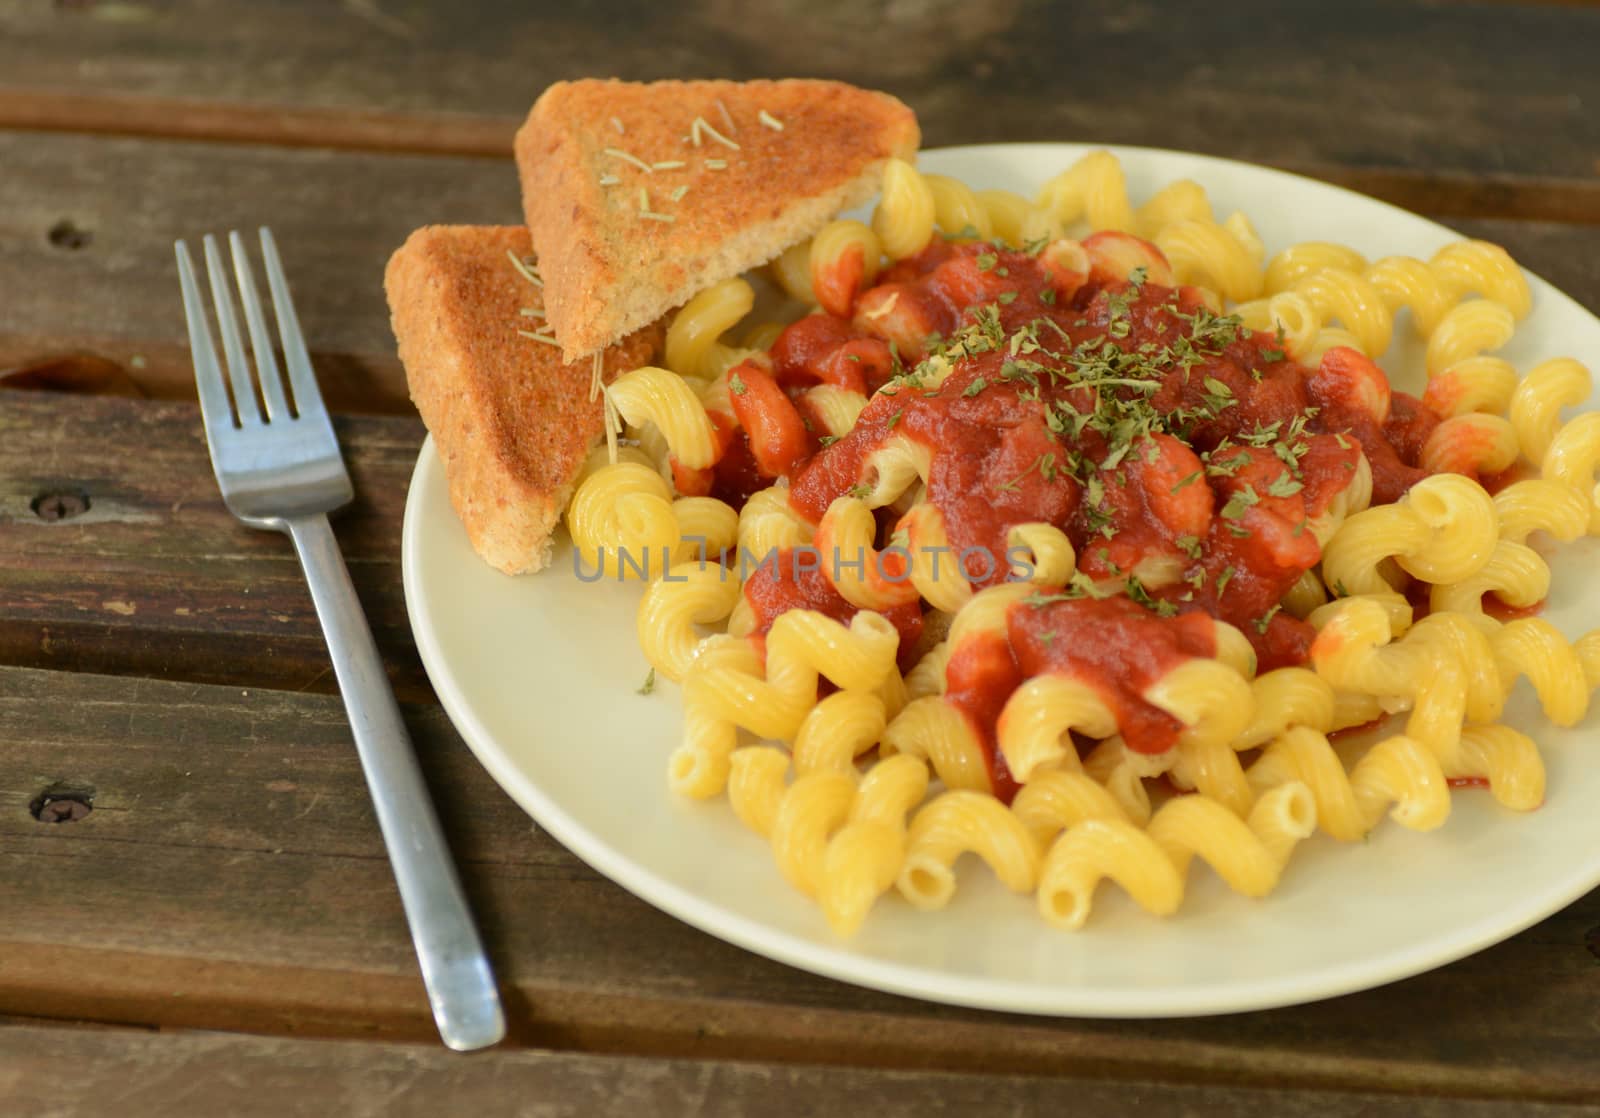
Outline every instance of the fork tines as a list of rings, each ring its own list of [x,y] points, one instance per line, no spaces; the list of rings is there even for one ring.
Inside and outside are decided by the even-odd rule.
[[[254,371],[246,355],[216,237],[206,235],[203,244],[214,307],[227,367],[226,378],[219,366],[207,316],[186,242],[179,240],[175,247],[200,401],[208,428],[241,427],[287,421],[311,414],[325,414],[271,230],[262,227],[258,233],[288,378],[280,370],[266,322],[247,246],[237,231],[228,233],[234,276],[254,358]]]

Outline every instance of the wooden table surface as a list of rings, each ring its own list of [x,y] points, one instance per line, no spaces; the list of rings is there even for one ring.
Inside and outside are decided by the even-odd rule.
[[[423,428],[408,405],[380,289],[383,260],[417,224],[517,220],[509,137],[534,95],[555,78],[823,75],[889,88],[917,108],[928,146],[989,140],[1085,140],[1179,147],[1287,167],[1365,190],[1496,241],[1592,308],[1600,308],[1600,10],[1576,4],[1408,2],[1293,5],[1095,0],[1057,7],[1026,0],[775,0],[759,18],[738,0],[701,0],[676,11],[609,0],[558,6],[418,0],[0,0],[0,382],[35,390],[0,391],[0,1114],[85,1114],[116,1099],[123,1115],[953,1113],[1458,1115],[1589,1112],[1600,1100],[1600,892],[1485,953],[1390,987],[1309,1006],[1219,1018],[1141,1022],[1026,1018],[924,1004],[818,979],[733,948],[662,915],[594,873],[536,828],[475,763],[433,698],[406,624],[399,569],[400,512]],[[509,1003],[510,1042],[468,1058],[439,1048],[310,601],[284,540],[240,528],[221,507],[200,431],[170,248],[175,237],[264,223],[276,228],[359,496],[337,530],[417,742]]]

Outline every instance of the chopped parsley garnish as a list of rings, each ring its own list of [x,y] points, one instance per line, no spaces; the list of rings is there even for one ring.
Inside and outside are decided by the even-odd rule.
[[[975,259],[977,266],[980,270],[986,272],[994,269],[998,262],[998,258],[996,254],[991,252],[978,255]]]
[[[1232,580],[1236,573],[1235,569],[1231,564],[1223,569],[1216,579],[1215,588],[1216,594],[1219,600],[1224,592],[1227,586]]]
[[[648,672],[641,686],[636,689],[636,694],[647,696],[653,693],[656,683],[656,673],[653,666]]]
[[[1206,471],[1209,476],[1232,476],[1241,468],[1252,462],[1252,456],[1247,449],[1239,449],[1234,453],[1225,457],[1216,457],[1225,450],[1234,448],[1225,440],[1206,457],[1207,462]]]
[[[885,430],[892,430],[900,421],[904,413],[904,409],[899,409],[891,416],[886,425]]]
[[[1232,520],[1242,519],[1247,509],[1260,503],[1261,498],[1252,485],[1246,485],[1232,493],[1219,514],[1225,519]]]
[[[962,397],[974,397],[983,391],[987,384],[986,378],[980,376],[974,379],[962,392]]]
[[[748,390],[746,385],[736,372],[730,375],[729,380],[729,388],[734,395],[743,396]]]
[[[1282,609],[1281,604],[1275,604],[1261,617],[1255,620],[1253,624],[1259,634],[1265,635],[1270,625],[1271,619]]]
[[[1026,469],[1015,477],[999,486],[1001,490],[1012,491],[1018,489],[1022,480],[1035,471],[1039,472],[1046,482],[1053,481],[1056,473],[1055,456],[1052,452],[1039,455]]]
[[[1138,578],[1132,574],[1126,577],[1125,584],[1129,598],[1148,609],[1154,609],[1155,602]]]
[[[1203,381],[1206,390],[1202,396],[1214,419],[1224,410],[1236,404],[1233,391],[1229,386],[1214,377],[1206,376]]]
[[[1267,487],[1267,495],[1276,498],[1286,498],[1302,491],[1304,487],[1302,483],[1294,479],[1286,472],[1281,474]]]
[[[820,436],[818,441],[820,447],[825,448],[831,445],[839,440],[839,436],[830,435]]]
[[[1174,495],[1198,480],[1202,477],[1203,471],[1197,470],[1180,480],[1172,486],[1170,492]]]

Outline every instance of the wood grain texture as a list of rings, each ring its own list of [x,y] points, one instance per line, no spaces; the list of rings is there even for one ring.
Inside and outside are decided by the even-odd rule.
[[[277,233],[325,395],[335,411],[411,414],[381,288],[383,263],[414,227],[433,222],[520,221],[515,175],[510,160],[408,156],[0,132],[0,165],[6,168],[6,203],[0,210],[0,343],[0,370],[68,352],[91,352],[122,365],[150,396],[191,398],[193,389],[172,250],[173,240],[267,223]],[[1503,241],[1522,262],[1593,307],[1600,307],[1600,226],[1448,218],[1464,232]],[[65,222],[87,239],[76,249],[53,243],[49,233]]]
[[[477,1113],[545,1118],[627,1118],[688,1114],[714,1116],[865,1114],[894,1118],[973,1113],[1088,1113],[1104,1118],[1140,1118],[1154,1112],[1173,1114],[1225,1113],[1243,1118],[1358,1118],[1497,1118],[1515,1113],[1533,1118],[1570,1118],[1598,1112],[1591,1107],[1450,1099],[1421,1100],[1378,1095],[1052,1079],[843,1069],[751,1063],[665,1061],[502,1049],[461,1058],[435,1046],[312,1042],[264,1037],[68,1029],[0,1024],[0,1090],[18,1113],[44,1118],[86,1113],[114,1097],[122,1118],[164,1118],[178,1111],[235,1118],[308,1118],[338,1113],[346,1118],[420,1118]]]
[[[1421,184],[1484,207],[1509,203],[1520,216],[1600,219],[1600,192],[1593,183],[1600,128],[1594,113],[1600,82],[1588,55],[1600,32],[1600,12],[1576,7],[1332,0],[1287,6],[1264,0],[1231,5],[1227,20],[1205,5],[1118,0],[1058,5],[1039,0],[925,1],[778,0],[753,20],[743,3],[721,0],[640,9],[621,0],[554,8],[497,0],[475,6],[472,20],[442,0],[353,0],[333,9],[314,0],[264,6],[91,0],[48,6],[23,0],[0,1],[0,126],[71,127],[156,134],[476,153],[499,152],[540,88],[557,79],[608,74],[629,78],[820,76],[882,86],[917,108],[929,145],[1012,139],[1092,140],[1194,149],[1280,165],[1402,176],[1402,193]],[[120,112],[110,98],[136,98]]]
[[[174,240],[269,225],[278,241],[325,397],[333,410],[410,412],[382,289],[383,264],[414,227],[434,222],[520,222],[517,180],[509,156],[496,160],[361,155],[9,133],[0,135],[0,166],[6,167],[6,204],[0,207],[0,285],[8,294],[0,313],[0,369],[66,350],[95,352],[128,367],[154,395],[193,397],[192,379],[173,251]],[[78,248],[54,243],[49,233],[65,222],[84,236]]]
[[[0,662],[332,692],[336,684],[300,568],[286,537],[243,527],[226,511],[211,472],[198,408],[192,404],[0,391]],[[354,503],[335,517],[335,526],[356,586],[396,686],[404,698],[425,698],[431,693],[411,642],[400,579],[399,541],[407,483],[424,433],[415,416],[336,422],[357,495]],[[46,521],[31,508],[35,499],[55,492],[87,497],[88,512],[70,519]]]
[[[431,1030],[400,910],[336,698],[13,669],[0,670],[0,1013],[288,1034],[426,1040]],[[435,707],[415,707],[407,716],[506,992],[515,1040],[546,1046],[650,1055],[1239,1085],[1250,1084],[1551,1100],[1600,1100],[1599,1025],[1600,972],[1583,939],[1600,920],[1598,893],[1513,940],[1445,969],[1378,991],[1289,1010],[1185,1021],[1072,1021],[1001,1015],[923,1004],[814,978],[720,943],[662,915],[595,875],[531,824],[487,778]],[[40,824],[27,808],[44,790],[64,784],[93,793],[93,811],[78,823]]]

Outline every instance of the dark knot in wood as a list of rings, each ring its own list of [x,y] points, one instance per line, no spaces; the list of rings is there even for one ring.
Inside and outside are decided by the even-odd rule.
[[[41,519],[48,521],[59,521],[73,518],[87,512],[90,506],[89,495],[80,491],[60,491],[41,494],[31,502],[32,511]]]
[[[77,822],[92,813],[94,793],[92,789],[79,786],[57,784],[47,788],[34,798],[30,806],[31,815],[40,822],[53,824]]]
[[[47,234],[47,239],[52,246],[70,251],[85,248],[92,239],[92,231],[79,227],[69,219],[62,219],[50,228]]]

